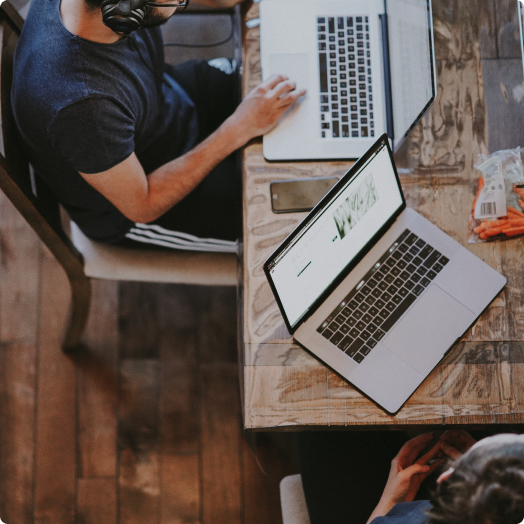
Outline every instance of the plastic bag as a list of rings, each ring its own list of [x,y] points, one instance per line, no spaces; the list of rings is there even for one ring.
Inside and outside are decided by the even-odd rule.
[[[524,149],[520,148],[498,151],[489,156],[479,155],[475,168],[481,172],[478,183],[477,192],[472,207],[469,219],[468,238],[468,243],[477,243],[498,240],[507,240],[524,234],[524,171],[522,157]]]

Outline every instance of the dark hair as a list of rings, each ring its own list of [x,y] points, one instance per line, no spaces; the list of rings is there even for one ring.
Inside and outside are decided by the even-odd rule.
[[[86,5],[89,10],[100,10],[103,0],[84,0]]]
[[[431,497],[432,509],[428,511],[429,518],[429,524],[520,524],[524,518],[524,460],[518,456],[507,455],[487,458],[487,460],[465,460],[459,459],[456,464],[456,468],[449,478],[438,485],[436,490]]]

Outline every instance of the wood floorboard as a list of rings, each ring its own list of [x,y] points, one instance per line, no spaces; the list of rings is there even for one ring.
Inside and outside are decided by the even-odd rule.
[[[78,515],[76,521],[80,524],[94,524],[111,523],[116,522],[117,512],[116,490],[115,489],[116,482],[115,478],[90,478],[88,479],[79,479],[77,486],[77,497]]]
[[[193,330],[174,330],[168,332],[163,338],[160,354],[160,404],[159,408],[160,426],[160,446],[159,453],[164,454],[182,454],[186,453],[198,454],[200,441],[199,392],[199,371],[195,357],[196,335]]]
[[[40,250],[38,238],[32,229],[28,227],[25,221],[3,194],[0,194],[0,223],[2,227],[0,233],[0,341],[5,342],[18,342],[35,343],[37,334],[36,330],[38,309]]]
[[[299,473],[298,460],[296,454],[296,441],[294,433],[272,434],[256,433],[253,450],[244,439],[242,444],[243,452],[244,498],[244,524],[258,524],[263,523],[282,524],[279,483],[285,476]]]
[[[159,334],[157,327],[157,295],[161,286],[154,284],[138,282],[120,282],[120,316],[119,320],[120,328],[119,336],[120,346],[120,355],[121,359],[152,358],[158,357]]]
[[[88,322],[83,339],[85,350],[74,358],[78,371],[77,379],[78,395],[78,442],[79,478],[97,477],[115,477],[117,465],[116,449],[118,386],[118,283],[110,281],[92,281],[92,299]]]
[[[241,426],[237,365],[225,363],[202,366],[201,378],[202,382],[202,469],[203,511],[202,524],[240,524],[242,520],[241,463]]]
[[[267,478],[275,476],[275,471],[263,471],[256,459],[261,460],[259,451],[256,458],[253,451],[244,440],[242,447],[243,451],[244,493],[245,500],[244,515],[244,523],[249,524],[261,522],[270,522],[276,524],[282,523],[278,482],[282,477],[278,475],[279,479],[270,486]]]
[[[200,508],[201,500],[199,475],[200,467],[198,454],[191,454],[187,455],[161,455],[161,503],[160,524],[200,524]]]
[[[237,361],[237,328],[235,320],[236,316],[236,289],[231,287],[208,288],[200,287],[201,299],[200,324],[199,337],[200,359],[201,363],[229,362],[233,363]]]
[[[12,343],[0,345],[0,521],[24,524],[31,524],[33,520],[33,484],[35,413],[36,390],[35,386],[36,374],[36,345]]]
[[[200,299],[199,286],[171,284],[160,286],[158,293],[158,307],[156,320],[159,328],[164,332],[167,330],[192,329],[196,331],[199,326],[199,313],[201,305]],[[193,356],[196,358],[196,352]]]
[[[158,361],[151,359],[132,359],[121,362],[121,384],[119,422],[119,497],[120,524],[158,523],[159,516],[160,488],[159,463],[157,448],[158,426]]]
[[[41,274],[42,289],[39,293],[38,344],[0,344],[0,450],[1,492],[0,517],[6,522],[49,524],[103,522],[109,524],[147,523],[221,524],[260,524],[281,521],[278,488],[280,477],[290,471],[278,446],[267,445],[262,455],[271,465],[264,475],[244,442],[241,427],[237,366],[225,348],[236,328],[235,290],[211,289],[198,293],[193,286],[145,285],[138,293],[134,290],[137,302],[120,304],[122,283],[93,282],[93,300],[90,319],[84,336],[85,351],[72,356],[63,355],[60,346],[70,303],[69,286],[61,269],[45,249],[34,271]],[[132,360],[117,353],[132,337],[118,319],[135,317],[145,310],[139,298],[146,296],[150,302],[149,323],[159,341],[153,358],[143,358],[152,352],[140,352],[140,341],[133,341]],[[216,338],[216,356],[201,344],[211,344]]]
[[[70,294],[66,277],[62,269],[54,259],[45,254],[42,261],[41,274],[42,290],[40,296],[40,314],[38,348],[37,415],[34,493],[34,523],[39,524],[70,524],[74,522],[75,516],[76,443],[76,382],[75,378],[76,372],[73,360],[62,353],[61,347],[70,301]]]

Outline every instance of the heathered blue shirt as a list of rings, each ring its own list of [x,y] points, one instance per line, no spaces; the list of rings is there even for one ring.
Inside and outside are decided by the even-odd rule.
[[[370,524],[426,524],[428,521],[428,517],[425,513],[425,511],[430,509],[432,504],[427,500],[421,500],[412,502],[398,503],[383,517],[376,517]]]
[[[62,23],[59,9],[61,0],[33,0],[15,54],[12,98],[16,121],[25,143],[28,157],[38,175],[44,179],[73,219],[90,239],[102,241],[111,241],[121,238],[132,225],[109,201],[89,185],[78,173],[98,173],[114,167],[135,152],[146,173],[185,153],[197,143],[198,126],[194,104],[180,85],[164,74],[164,54],[160,28],[138,30],[128,37],[113,44],[95,43],[71,34]],[[164,76],[172,86],[168,88],[160,79]]]

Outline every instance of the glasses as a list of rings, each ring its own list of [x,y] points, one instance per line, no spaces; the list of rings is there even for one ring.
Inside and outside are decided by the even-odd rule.
[[[191,0],[171,0],[170,3],[160,3],[147,1],[146,4],[147,6],[158,7],[181,7],[185,9],[189,4]]]

